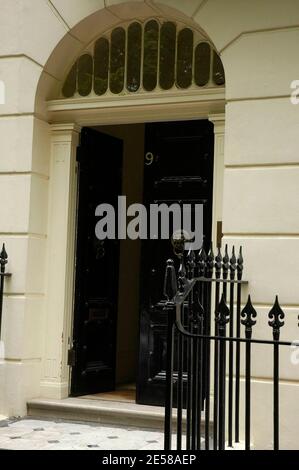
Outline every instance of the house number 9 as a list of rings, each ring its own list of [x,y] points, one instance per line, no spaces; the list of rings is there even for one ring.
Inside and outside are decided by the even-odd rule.
[[[152,165],[152,164],[154,161],[154,156],[152,152],[147,152],[145,156],[145,164],[148,166]]]
[[[147,152],[145,156],[145,164],[148,166],[152,165],[154,162],[155,161],[157,162],[159,157],[157,156],[155,157],[152,152]]]

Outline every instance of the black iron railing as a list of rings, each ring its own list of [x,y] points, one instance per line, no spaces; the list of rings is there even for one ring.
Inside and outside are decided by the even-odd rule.
[[[215,258],[212,248],[207,256],[203,249],[197,256],[191,251],[186,255],[177,252],[180,259],[180,267],[176,275],[173,259],[167,261],[164,285],[164,294],[166,298],[165,309],[168,314],[167,343],[165,426],[165,450],[176,449],[196,450],[205,449],[223,450],[240,442],[240,410],[242,406],[245,411],[245,424],[241,434],[245,436],[245,449],[249,450],[251,441],[251,409],[252,405],[251,394],[251,349],[254,344],[267,345],[273,349],[273,446],[275,450],[279,449],[279,359],[280,347],[292,345],[292,342],[280,341],[280,330],[284,325],[284,313],[281,309],[277,297],[269,315],[268,324],[272,333],[270,339],[261,340],[251,337],[258,316],[249,296],[246,306],[241,310],[241,288],[248,283],[242,279],[243,269],[242,248],[236,259],[234,247],[230,258],[226,246],[223,258],[219,249]],[[240,372],[244,363],[245,401],[240,399]],[[245,355],[243,351],[242,344],[245,344]]]
[[[8,261],[8,256],[6,252],[5,245],[3,244],[1,253],[0,254],[0,340],[1,338],[1,331],[2,321],[3,301],[4,285],[4,281],[5,277],[9,277],[11,274],[5,272],[6,268],[6,265]]]

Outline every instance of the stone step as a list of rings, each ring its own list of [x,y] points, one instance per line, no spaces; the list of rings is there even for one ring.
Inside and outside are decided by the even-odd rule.
[[[58,399],[52,399],[40,398],[30,400],[27,404],[28,416],[34,417],[56,419],[54,418],[76,421],[84,421],[125,426],[131,426],[150,429],[160,430],[164,429],[164,407],[141,405],[133,403],[103,400],[99,399],[74,398]],[[186,418],[184,410],[183,415],[183,428],[185,428]],[[176,413],[174,409],[174,417],[173,422],[175,427],[176,419]]]
[[[75,421],[84,421],[95,422],[103,424],[110,424],[128,426],[134,426],[144,428],[162,430],[164,425],[164,408],[154,406],[140,405],[133,403],[110,401],[98,399],[99,400],[80,398],[52,399],[41,398],[29,400],[27,404],[28,416],[54,419],[56,418]]]

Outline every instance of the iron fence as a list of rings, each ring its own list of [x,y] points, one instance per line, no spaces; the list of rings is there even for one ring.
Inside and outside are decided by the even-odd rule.
[[[168,316],[167,341],[165,428],[165,450],[178,449],[194,450],[207,449],[222,450],[240,442],[240,429],[245,437],[245,449],[250,450],[252,433],[251,424],[252,399],[251,394],[252,375],[251,370],[252,346],[258,344],[273,348],[273,448],[279,450],[279,423],[280,347],[293,345],[291,341],[280,341],[280,332],[284,324],[285,313],[281,310],[277,296],[273,307],[269,313],[268,325],[271,333],[271,339],[260,340],[252,337],[257,318],[257,313],[253,306],[249,295],[246,305],[242,309],[241,302],[242,287],[248,283],[243,280],[243,259],[241,247],[237,258],[233,247],[231,257],[226,246],[223,258],[220,249],[215,257],[211,248],[207,255],[203,249],[196,255],[191,251],[185,256],[183,250],[175,250],[181,261],[177,274],[172,260],[167,261],[164,284],[165,306]],[[240,389],[241,369],[244,363],[245,400],[241,400]],[[240,411],[243,407],[245,417],[244,429],[240,419]]]

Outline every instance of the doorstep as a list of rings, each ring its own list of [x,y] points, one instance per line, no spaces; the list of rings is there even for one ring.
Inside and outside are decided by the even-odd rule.
[[[55,418],[76,421],[85,421],[106,424],[119,425],[162,430],[164,426],[164,407],[141,405],[130,403],[102,400],[98,400],[82,398],[51,399],[40,398],[28,401],[27,406],[28,416],[32,417],[49,418]]]
[[[156,430],[164,430],[164,416],[165,412],[164,407],[143,405],[134,403],[96,399],[89,399],[83,398],[50,399],[44,398],[33,399],[27,402],[27,414],[31,417],[68,420],[78,422],[82,421],[121,426],[125,426]],[[186,411],[183,410],[182,424],[184,433],[186,429]],[[176,411],[174,408],[173,413],[173,427],[175,432],[176,426]],[[204,413],[203,411],[201,426],[202,432],[204,432]],[[212,432],[213,424],[212,419],[210,422],[210,432]]]

